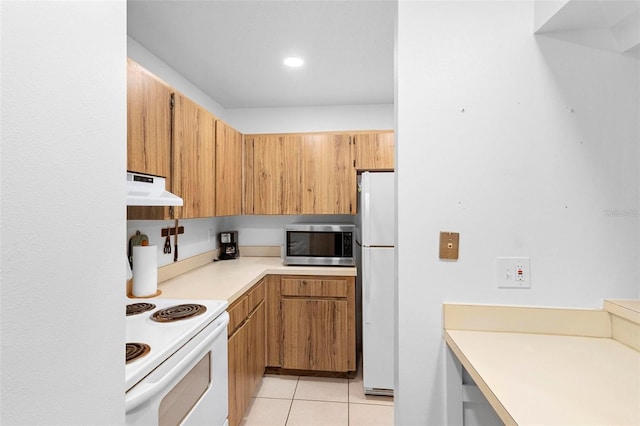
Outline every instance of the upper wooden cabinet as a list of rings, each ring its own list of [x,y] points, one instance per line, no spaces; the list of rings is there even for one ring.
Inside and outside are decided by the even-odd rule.
[[[128,219],[149,219],[194,218],[248,214],[275,215],[325,214],[355,214],[357,197],[356,172],[366,170],[394,170],[394,136],[392,131],[339,133],[335,132],[317,133],[253,135],[245,137],[239,132],[175,90],[129,59],[128,64],[128,126],[127,169],[165,177],[167,188],[184,199],[184,207],[128,207]]]
[[[252,179],[252,200],[247,201],[247,205],[253,204],[253,212],[246,209],[246,213],[270,215],[302,214],[301,179],[302,172],[301,165],[302,146],[300,135],[263,135],[249,138],[247,142],[251,144],[247,154],[253,157],[253,169],[247,172],[247,179]]]
[[[184,199],[183,207],[176,207],[177,217],[182,218],[191,218],[212,217],[216,215],[215,206],[215,125],[216,117],[186,97],[178,93],[174,93],[173,132],[173,151],[172,155],[173,169],[172,191]]]
[[[151,74],[134,61],[128,60],[127,67],[128,72],[127,83],[127,170],[161,176],[165,177],[168,184],[170,183],[171,133],[171,88]]]
[[[378,132],[376,133],[365,133],[353,135],[352,140],[354,144],[354,164],[357,171],[368,171],[372,170],[383,171],[390,171],[394,170],[394,132]]]
[[[128,127],[127,166],[128,170],[166,177],[166,188],[184,199],[184,207],[128,207],[128,219],[147,219],[194,218],[235,215],[242,214],[243,174],[243,135],[183,95],[177,92],[132,60],[128,59]]]
[[[245,184],[245,214],[355,214],[356,204],[356,175],[352,163],[351,149],[348,135],[330,134],[288,134],[284,135],[255,135],[247,137],[245,164],[246,179],[253,180]]]
[[[243,138],[242,134],[221,120],[216,120],[216,127],[215,143],[216,147],[216,165],[215,169],[216,181],[216,216],[221,216],[238,215],[242,213],[242,166]]]
[[[171,88],[132,60],[128,59],[127,64],[127,170],[166,177],[167,188],[171,188]],[[151,220],[169,219],[171,216],[169,207],[127,207],[127,215],[128,219]]]
[[[357,178],[352,163],[349,136],[337,134],[311,134],[302,136],[302,214],[356,214]]]

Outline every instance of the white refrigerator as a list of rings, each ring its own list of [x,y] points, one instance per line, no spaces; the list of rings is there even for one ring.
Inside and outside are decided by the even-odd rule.
[[[363,381],[364,393],[374,395],[393,395],[394,377],[395,258],[395,180],[393,172],[363,172],[360,178],[360,203],[358,216],[359,234],[361,249],[361,269],[358,273],[361,277],[362,315]]]

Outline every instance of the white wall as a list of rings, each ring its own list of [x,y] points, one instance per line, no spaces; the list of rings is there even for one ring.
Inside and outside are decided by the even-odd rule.
[[[182,260],[217,248],[217,236],[218,232],[225,230],[220,224],[223,218],[203,218],[201,219],[189,219],[179,220],[179,226],[184,227],[184,233],[178,235],[178,260]],[[175,220],[159,220],[155,221],[147,220],[127,220],[127,241],[139,231],[148,236],[150,246],[157,245],[157,257],[158,267],[173,263],[175,251],[175,236],[170,236],[171,249],[171,253],[164,253],[164,245],[166,241],[166,237],[161,236],[162,229],[171,228],[175,227]]]
[[[125,333],[124,296],[125,268],[121,249],[124,243],[125,217],[126,123],[126,2],[113,0],[100,2],[28,2],[4,1],[0,4],[2,51],[1,169],[1,322],[1,424],[115,425],[124,423],[124,347]]]
[[[445,425],[444,350],[441,319],[443,302],[456,302],[600,308],[604,297],[636,298],[640,297],[638,260],[639,68],[635,59],[533,34],[533,4],[529,2],[480,1],[434,2],[400,1],[398,26],[397,161],[398,211],[398,368],[396,408],[396,425]],[[499,256],[530,256],[532,286],[531,290],[496,289],[495,258]],[[460,259],[456,262],[438,261],[438,235],[440,231],[460,231]]]
[[[388,130],[394,128],[393,114],[393,104],[380,104],[374,105],[319,106],[315,107],[231,109],[226,110],[231,124],[243,133],[247,134],[268,133],[286,133],[332,131],[365,130]]]

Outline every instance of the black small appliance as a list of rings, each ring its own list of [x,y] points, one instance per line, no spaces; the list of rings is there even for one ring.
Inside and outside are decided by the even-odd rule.
[[[239,254],[237,238],[238,232],[236,231],[226,231],[219,233],[219,238],[220,248],[219,259],[222,260],[234,259],[239,257]]]

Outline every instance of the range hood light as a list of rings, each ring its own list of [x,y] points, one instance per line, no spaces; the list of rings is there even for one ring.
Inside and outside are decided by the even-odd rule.
[[[183,199],[165,190],[165,178],[157,176],[132,172],[127,172],[127,206],[183,206]]]

